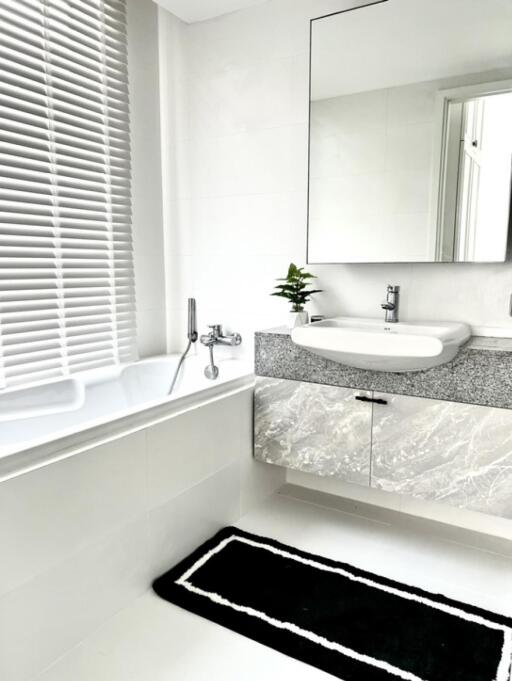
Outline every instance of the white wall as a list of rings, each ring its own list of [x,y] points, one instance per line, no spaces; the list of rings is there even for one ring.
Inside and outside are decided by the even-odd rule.
[[[270,0],[264,4],[195,25],[178,24],[165,10],[160,10],[163,117],[165,164],[165,224],[168,231],[166,250],[169,268],[167,287],[171,348],[184,345],[186,296],[197,296],[200,324],[223,322],[244,335],[244,351],[251,351],[253,330],[283,323],[287,309],[284,301],[268,297],[276,277],[282,276],[291,259],[302,265],[306,256],[306,233],[309,18],[358,4],[349,0]],[[476,326],[504,327],[512,333],[512,325],[508,313],[508,299],[512,289],[512,265],[498,265],[385,265],[311,266],[326,292],[311,309],[331,314],[378,316],[387,283],[402,285],[402,319],[461,319]]]
[[[131,129],[134,261],[136,292],[137,346],[141,357],[163,353],[166,349],[166,314],[164,272],[161,159],[158,42],[158,18],[156,5],[150,0],[127,0]]]

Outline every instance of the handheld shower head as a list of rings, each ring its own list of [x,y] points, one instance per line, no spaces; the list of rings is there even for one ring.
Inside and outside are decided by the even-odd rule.
[[[194,298],[188,298],[188,343],[187,347],[181,356],[174,373],[168,395],[172,394],[182,365],[191,347],[192,343],[196,342],[198,338],[198,334],[196,326],[196,302]]]
[[[193,298],[188,298],[188,338],[190,342],[194,343],[197,341],[198,337],[196,318],[196,300]]]

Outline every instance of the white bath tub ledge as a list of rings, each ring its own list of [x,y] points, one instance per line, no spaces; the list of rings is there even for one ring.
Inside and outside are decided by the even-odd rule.
[[[220,371],[217,381],[208,380],[203,374],[205,357],[192,356],[186,359],[172,395],[167,394],[179,356],[170,355],[143,360],[129,365],[96,370],[71,378],[0,393],[0,481],[72,454],[74,450],[146,427],[149,423],[167,418],[173,414],[236,390],[247,388],[254,382],[251,363],[243,360],[229,359],[218,362]]]

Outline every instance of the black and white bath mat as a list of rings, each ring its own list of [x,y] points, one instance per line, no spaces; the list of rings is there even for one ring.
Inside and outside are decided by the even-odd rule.
[[[512,621],[504,617],[380,577],[345,564],[307,553],[271,540],[228,526],[153,584],[155,592],[164,599],[279,651],[316,667],[346,681],[391,681],[396,678],[411,681],[511,681]]]

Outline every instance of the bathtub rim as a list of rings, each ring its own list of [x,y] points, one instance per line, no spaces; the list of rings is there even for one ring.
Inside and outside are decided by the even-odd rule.
[[[92,423],[74,432],[51,438],[46,438],[35,441],[25,448],[8,452],[0,457],[0,483],[65,459],[155,425],[193,409],[202,407],[214,401],[240,393],[248,389],[254,390],[255,374],[246,372],[241,375],[220,383],[184,395],[148,403],[148,405],[124,411],[117,417]]]

